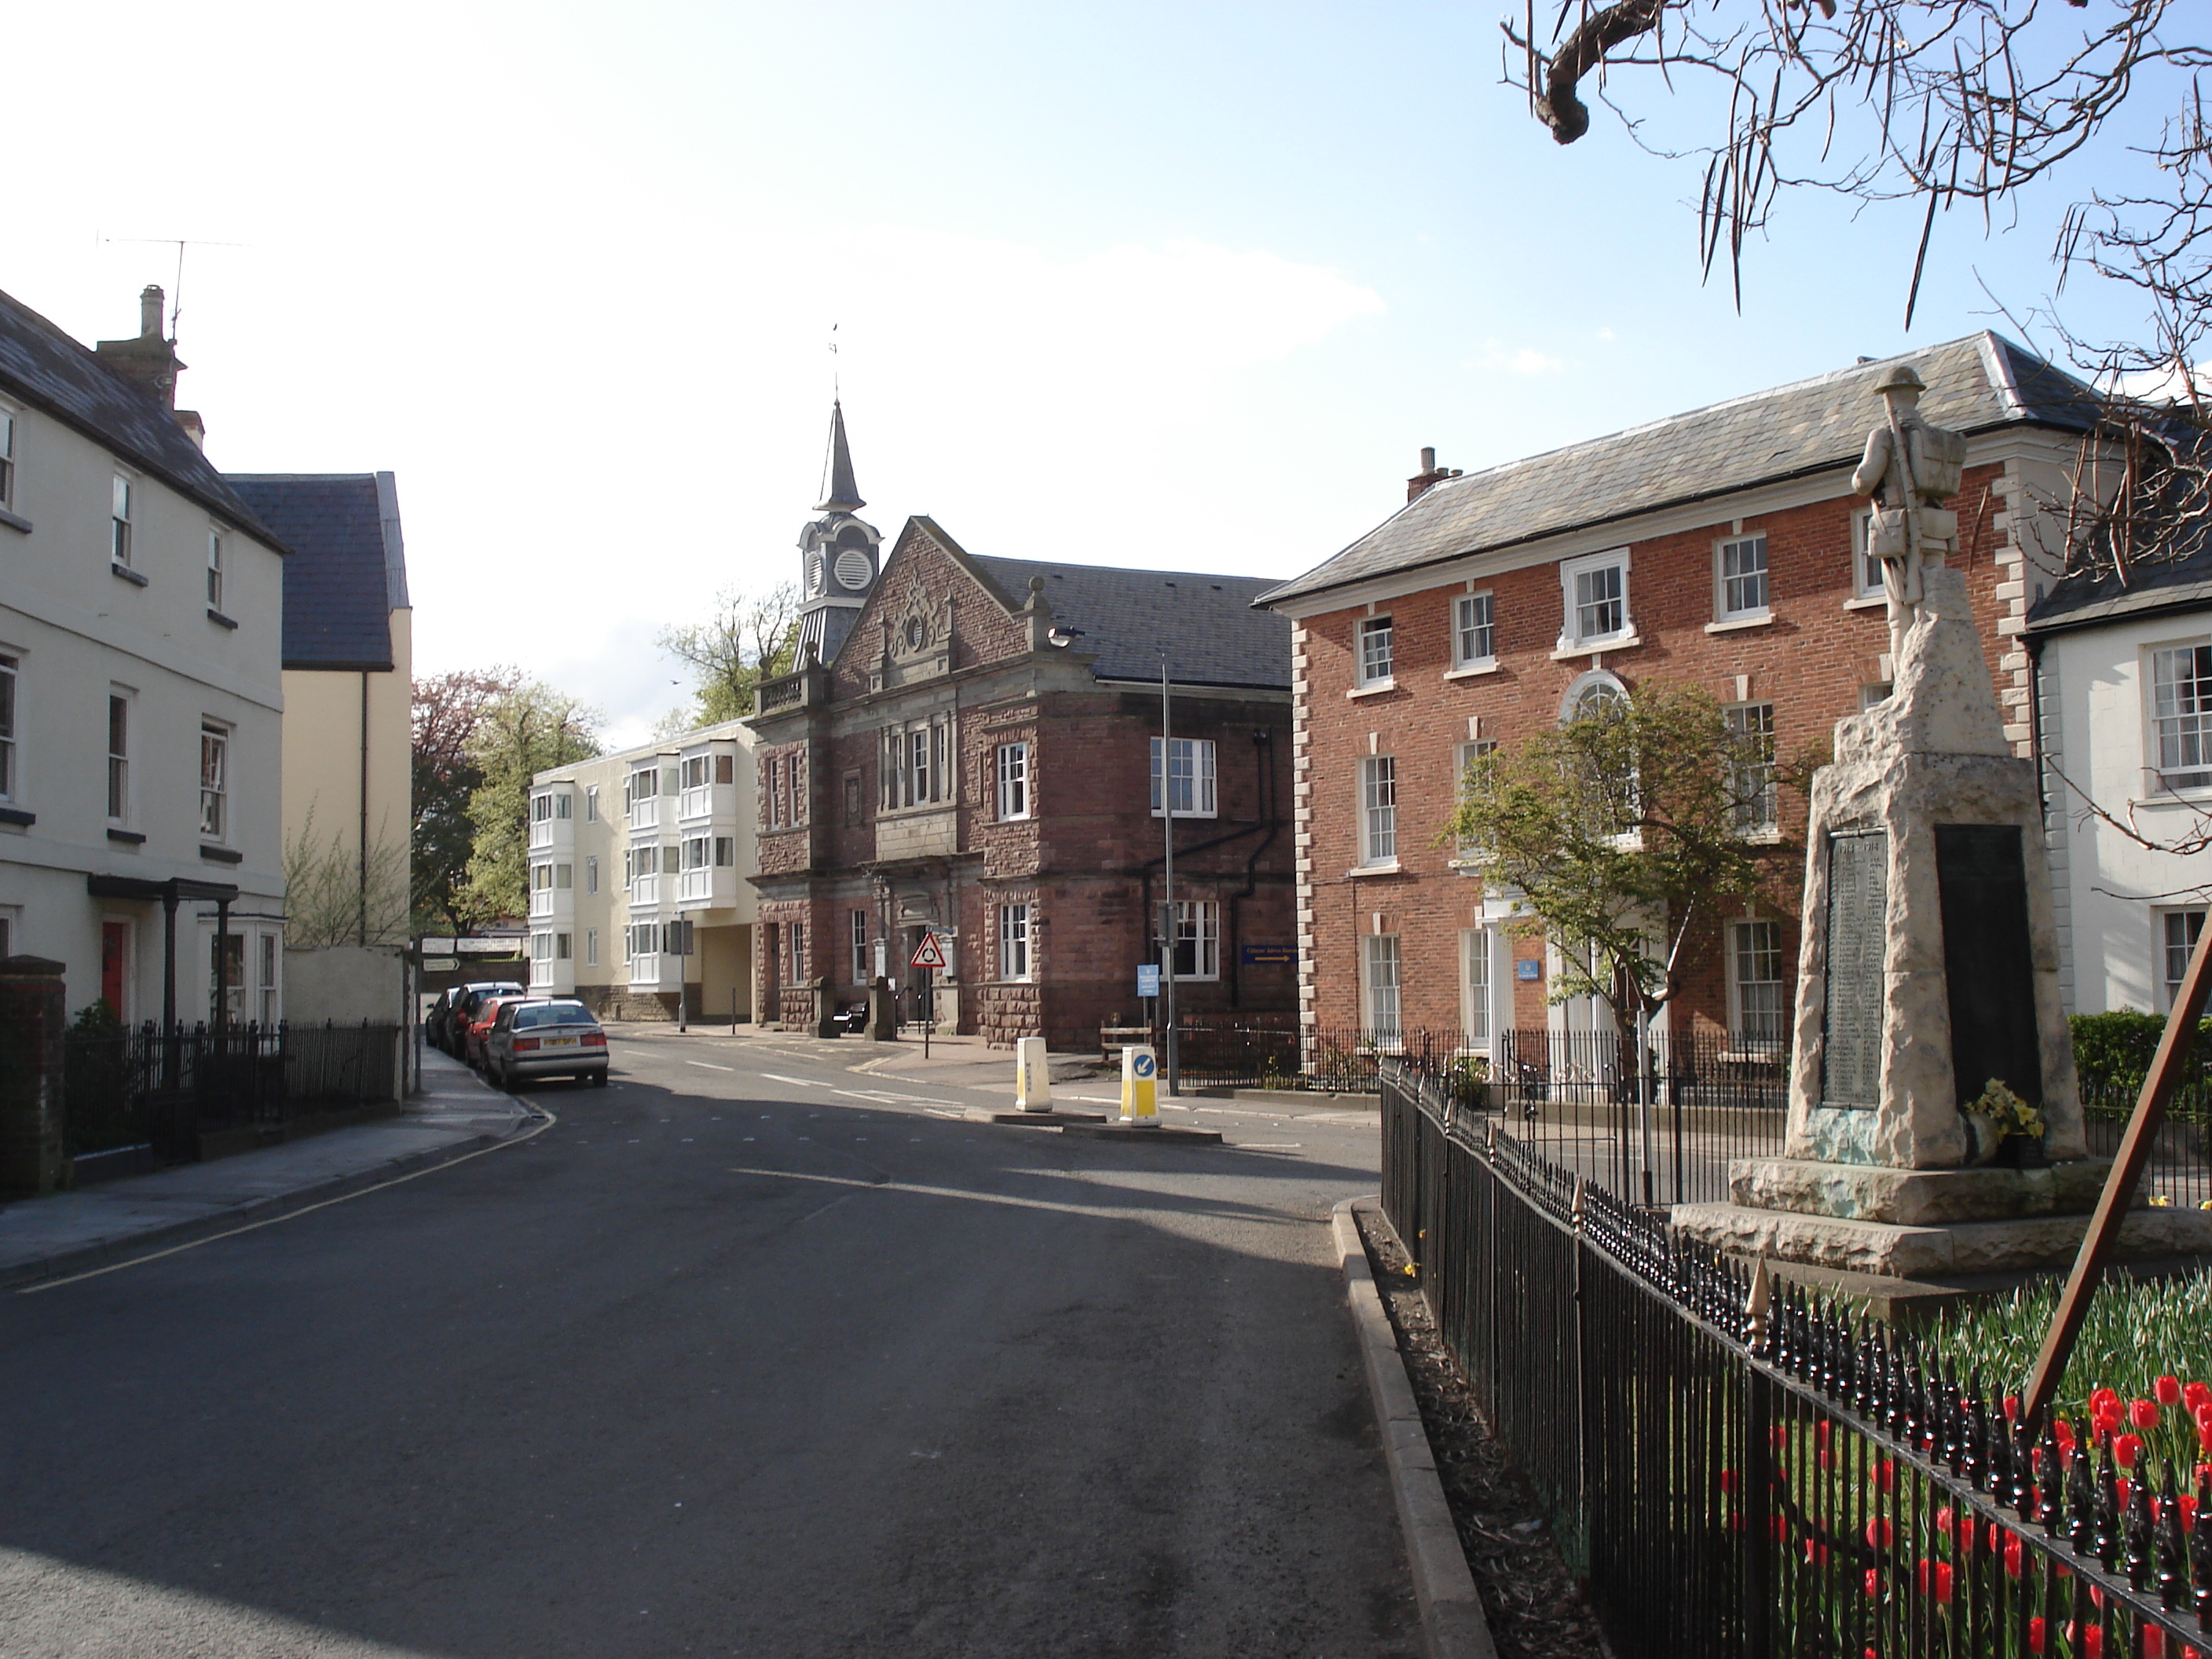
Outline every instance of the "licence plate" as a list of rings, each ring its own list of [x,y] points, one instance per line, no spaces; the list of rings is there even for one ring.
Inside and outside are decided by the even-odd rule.
[[[547,1048],[574,1047],[578,1045],[579,1039],[574,1036],[547,1036],[542,1040],[543,1046]]]

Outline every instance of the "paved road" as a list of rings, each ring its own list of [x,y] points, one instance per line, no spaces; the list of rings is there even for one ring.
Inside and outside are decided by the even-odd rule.
[[[533,1093],[561,1121],[530,1142],[254,1232],[0,1304],[0,1652],[7,1655],[303,1656],[1407,1655],[1419,1650],[1410,1587],[1324,1223],[1331,1202],[1375,1186],[1376,1132],[1365,1115],[1208,1114],[1242,1149],[1122,1146],[963,1121],[980,1097],[953,1083],[853,1073],[863,1048],[672,1036],[618,1043],[616,1087]]]

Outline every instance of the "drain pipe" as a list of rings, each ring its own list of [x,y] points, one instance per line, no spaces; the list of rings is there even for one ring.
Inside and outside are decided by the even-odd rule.
[[[1230,896],[1231,930],[1236,946],[1242,947],[1241,904],[1256,893],[1256,866],[1279,833],[1280,823],[1278,804],[1275,755],[1271,728],[1256,728],[1252,736],[1256,754],[1262,757],[1261,763],[1263,810],[1267,833],[1248,858],[1243,888]],[[1230,980],[1231,1008],[1242,1008],[1241,951],[1233,962]]]

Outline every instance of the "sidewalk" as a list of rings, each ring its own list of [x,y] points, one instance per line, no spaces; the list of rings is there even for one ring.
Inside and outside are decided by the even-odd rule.
[[[285,1214],[459,1158],[514,1135],[532,1119],[532,1111],[482,1082],[466,1067],[434,1049],[424,1050],[423,1087],[397,1115],[203,1164],[181,1165],[74,1192],[15,1201],[0,1207],[0,1290],[79,1273]]]
[[[696,1024],[680,1034],[672,1023],[637,1022],[607,1024],[611,1042],[738,1043],[806,1055],[811,1059],[873,1075],[931,1080],[953,1085],[1003,1088],[1011,1099],[1016,1071],[1013,1049],[988,1048],[981,1036],[937,1035],[929,1039],[927,1055],[919,1035],[883,1043],[857,1033],[824,1040],[805,1033],[742,1025],[733,1038],[727,1025]],[[1049,1077],[1056,1085],[1108,1079],[1094,1052],[1049,1053]],[[1111,1075],[1118,1087],[1118,1067]]]

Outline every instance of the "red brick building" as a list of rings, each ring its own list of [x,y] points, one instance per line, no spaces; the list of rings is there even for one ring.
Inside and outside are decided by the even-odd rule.
[[[1294,767],[1302,1018],[1310,1029],[1458,1030],[1477,1049],[1505,1029],[1573,1028],[1599,1017],[1593,1008],[1548,1006],[1555,946],[1516,931],[1509,910],[1438,838],[1470,753],[1568,718],[1583,701],[1661,682],[1700,685],[1787,755],[1826,737],[1836,720],[1887,692],[1889,647],[1879,574],[1863,553],[1866,502],[1849,494],[1848,478],[1882,406],[1870,387],[1890,361],[1910,362],[1928,384],[1923,412],[1970,439],[1966,480],[1957,500],[1963,566],[2014,741],[2030,752],[2029,670],[2016,635],[2060,566],[2052,525],[2035,507],[2061,494],[2081,431],[2078,385],[2009,342],[1987,333],[1777,389],[1472,475],[1439,471],[1428,450],[1401,511],[1331,559],[1262,600],[1291,619],[1297,711]],[[1761,1043],[1785,1041],[1800,944],[1794,907],[1730,917],[1703,946],[1672,1022]],[[1778,790],[1775,832],[1802,836],[1804,800]]]
[[[798,1026],[811,1018],[812,984],[825,979],[840,1002],[858,1001],[879,970],[902,987],[902,1017],[919,1018],[927,996],[942,1027],[1004,1042],[1041,1032],[1057,1048],[1095,1044],[1101,1024],[1139,1020],[1135,968],[1160,959],[1152,924],[1163,896],[1161,653],[1173,678],[1166,782],[1174,809],[1177,996],[1182,1008],[1289,1012],[1295,1005],[1290,787],[1290,624],[1254,605],[1271,580],[1109,568],[970,556],[929,518],[909,518],[878,574],[872,536],[849,535],[858,506],[839,425],[834,435],[829,528],[801,546],[844,544],[868,556],[843,561],[842,615],[803,625],[799,670],[762,686],[756,716],[760,914],[755,933],[757,1018]],[[930,984],[908,965],[926,929],[950,945],[951,966]],[[826,582],[808,553],[807,602]],[[835,640],[825,661],[811,641]]]

